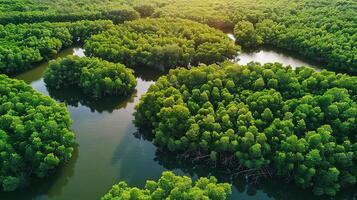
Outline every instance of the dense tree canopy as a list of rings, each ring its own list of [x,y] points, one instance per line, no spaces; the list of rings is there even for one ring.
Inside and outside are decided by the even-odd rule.
[[[357,27],[354,25],[357,20],[357,16],[355,12],[357,5],[356,1],[324,0],[305,0],[296,4],[288,3],[285,8],[279,8],[275,15],[263,15],[259,18],[247,20],[254,25],[252,36],[258,44],[263,38],[263,43],[290,50],[297,52],[302,55],[326,63],[329,68],[339,71],[347,72],[357,74]],[[236,36],[240,37],[240,32],[244,31],[244,27],[240,27],[240,21],[236,26],[235,32]],[[254,37],[255,34],[259,37]]]
[[[183,68],[170,71],[169,75],[160,78],[141,99],[136,108],[135,119],[135,124],[141,127],[148,127],[153,129],[152,136],[155,143],[176,152],[189,152],[193,155],[209,155],[211,160],[225,163],[238,162],[244,167],[250,169],[271,168],[272,172],[280,176],[293,177],[296,184],[304,188],[312,188],[314,193],[318,195],[326,194],[333,195],[342,187],[356,183],[357,171],[357,140],[356,136],[357,104],[357,78],[326,71],[316,72],[310,68],[299,68],[295,71],[289,67],[285,68],[279,64],[267,64],[263,66],[253,63],[247,66],[239,66],[227,64],[221,67],[216,65],[196,67],[189,70]]]
[[[65,106],[57,103],[49,97],[44,96],[34,90],[28,85],[21,81],[8,78],[4,75],[0,75],[0,185],[4,191],[12,191],[27,184],[32,177],[44,177],[51,173],[59,166],[71,158],[74,144],[74,135],[69,128],[72,122]]]
[[[77,42],[83,41],[93,34],[99,33],[104,30],[108,29],[113,26],[112,21],[80,21],[72,23],[49,23],[47,22],[43,23],[27,24],[15,25],[11,24],[4,26],[0,25],[0,73],[11,74],[21,72],[32,67],[35,64],[41,61],[49,59],[53,57],[62,49],[68,47],[74,43]]]
[[[357,17],[356,13],[357,5],[356,1],[350,0],[301,0],[297,1],[281,0],[257,0],[253,1],[241,0],[158,0],[154,1],[148,0],[135,0],[130,3],[138,8],[151,6],[154,11],[150,11],[152,17],[178,17],[192,20],[207,24],[213,27],[231,31],[234,24],[236,24],[234,32],[237,38],[238,44],[244,47],[255,47],[261,44],[266,44],[293,51],[313,59],[326,63],[326,66],[337,71],[342,71],[357,74],[357,30],[356,25]],[[140,9],[136,9],[141,13]]]
[[[238,43],[244,47],[256,47],[262,44],[263,42],[262,37],[256,33],[254,26],[251,22],[247,21],[242,21],[237,23],[234,29],[234,34]]]
[[[50,62],[49,66],[46,70],[44,76],[44,81],[48,87],[57,89],[75,86],[83,90],[84,93],[95,98],[99,98],[105,96],[127,96],[131,94],[135,88],[136,84],[137,83],[132,70],[127,68],[123,64],[112,63],[96,58],[89,58],[85,57],[81,58],[77,56],[66,56],[68,57],[58,59]]]
[[[183,0],[179,1],[168,1],[165,5],[158,8],[153,12],[152,17],[177,17],[197,21],[219,29],[226,30],[232,29],[234,25],[225,11],[225,6],[223,0],[211,0],[207,1],[195,0]]]
[[[352,0],[302,0],[298,1],[278,0],[257,0],[253,1],[241,0],[149,0],[105,0],[101,1],[91,0],[82,0],[76,1],[62,0],[58,1],[42,0],[1,0],[0,5],[0,24],[49,21],[53,22],[87,20],[108,19],[116,23],[139,18],[139,14],[143,17],[171,17],[188,19],[227,31],[232,31],[235,24],[234,30],[239,45],[246,47],[255,47],[261,44],[266,44],[293,51],[313,59],[324,62],[326,66],[337,71],[342,71],[357,74],[357,68],[357,30],[354,22],[357,21],[355,13],[357,6],[356,2]]]
[[[94,36],[87,40],[84,47],[87,55],[99,57],[110,61],[123,63],[128,66],[143,66],[154,67],[164,69],[180,66],[188,66],[191,64],[205,63],[209,64],[223,61],[228,58],[233,58],[237,53],[238,49],[234,44],[223,32],[214,29],[202,24],[186,20],[162,18],[164,19],[145,19],[128,22],[100,34]]]
[[[85,43],[86,55],[102,58],[88,58],[68,57],[53,61],[45,76],[46,84],[53,89],[76,86],[89,96],[97,98],[114,95],[127,96],[134,90],[136,83],[133,72],[121,64],[114,64],[107,61],[123,63],[127,66],[144,66],[165,69],[219,63],[234,57],[240,49],[224,33],[214,28],[234,33],[238,45],[248,48],[269,45],[296,52],[302,55],[325,63],[326,67],[339,71],[357,74],[357,2],[353,0],[253,0],[56,0],[0,0],[0,37],[0,73],[12,74],[24,71],[43,61],[53,58],[59,51],[76,43]],[[135,124],[153,131],[151,136],[156,144],[175,152],[188,152],[191,156],[208,157],[214,162],[235,163],[247,169],[261,169],[292,180],[303,188],[311,188],[315,194],[334,196],[340,189],[356,183],[357,160],[357,78],[325,71],[319,73],[307,68],[299,68],[295,71],[277,64],[238,66],[226,63],[219,66],[215,65],[173,70],[169,75],[161,78],[142,99],[135,114]],[[52,100],[36,93],[23,83],[0,75],[0,186],[7,191],[14,190],[28,183],[31,177],[43,177],[70,158],[74,141],[73,134],[69,131],[70,121],[67,111]],[[119,183],[105,198],[138,197],[145,199],[160,198],[164,189],[155,185],[155,190],[130,188],[124,183]],[[205,195],[208,190],[194,186],[182,194],[173,189],[173,198],[189,195]],[[79,21],[106,19],[109,21]],[[146,19],[137,20],[140,16]]]
[[[74,1],[68,0],[60,0],[56,1],[48,0],[0,0],[0,24],[7,24],[11,23],[15,24],[26,23],[34,23],[47,21],[54,22],[70,22],[82,20],[98,20],[100,19],[111,20],[115,23],[122,23],[123,21],[136,19],[139,17],[139,13],[135,11],[132,7],[125,5],[122,0],[104,0],[100,1],[94,0],[78,0]]]
[[[190,177],[184,176],[176,176],[173,172],[167,171],[162,173],[162,175],[157,182],[150,180],[147,181],[144,189],[140,189],[135,187],[129,187],[127,183],[122,181],[118,184],[113,186],[111,190],[101,199],[103,200],[126,199],[148,200],[171,199],[176,199],[195,200],[199,199],[206,200],[224,200],[228,198],[231,193],[231,185],[226,183],[217,183],[217,179],[212,176],[208,178],[201,178],[193,183]]]

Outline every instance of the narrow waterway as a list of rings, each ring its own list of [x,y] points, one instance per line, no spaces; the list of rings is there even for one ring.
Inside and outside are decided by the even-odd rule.
[[[172,170],[179,175],[189,175],[195,179],[200,176],[216,175],[221,181],[228,181],[233,183],[233,194],[231,199],[246,200],[266,200],[270,199],[283,200],[297,200],[302,199],[307,200],[322,199],[318,197],[313,197],[311,193],[299,189],[295,186],[282,181],[269,179],[255,184],[248,184],[244,181],[225,173],[223,169],[212,169],[206,165],[194,165],[189,161],[179,161],[168,153],[158,152],[156,147],[151,143],[135,136],[137,131],[136,127],[132,124],[134,108],[139,99],[156,80],[162,74],[156,70],[135,69],[138,83],[136,90],[131,96],[125,99],[117,98],[111,98],[98,101],[92,101],[82,96],[80,92],[75,89],[70,89],[62,91],[49,91],[43,82],[42,75],[48,64],[44,63],[37,67],[15,77],[25,81],[35,89],[46,95],[50,96],[60,102],[65,102],[74,122],[73,129],[76,135],[77,146],[72,159],[56,173],[45,179],[35,181],[29,188],[10,193],[0,193],[0,200],[23,200],[27,199],[46,200],[97,200],[109,190],[112,185],[122,180],[127,181],[130,185],[142,187],[147,179],[157,179],[164,170]],[[299,63],[304,62],[296,58],[270,50],[270,54],[266,51],[260,51],[259,56],[249,53],[243,53],[239,55],[240,61],[249,60],[259,62],[261,58],[268,58],[275,53],[284,55],[275,57],[273,62],[280,62],[284,64]],[[69,48],[57,56],[75,55],[84,56],[82,48]],[[341,199],[346,199],[343,195],[347,195],[352,193],[341,193]]]

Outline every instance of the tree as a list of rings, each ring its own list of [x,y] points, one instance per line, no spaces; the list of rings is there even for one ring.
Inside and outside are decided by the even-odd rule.
[[[139,20],[128,22],[102,33],[94,36],[87,40],[84,46],[87,55],[99,57],[109,61],[122,63],[128,66],[142,66],[157,68],[163,70],[180,66],[187,67],[190,65],[202,63],[211,64],[233,58],[237,53],[239,49],[224,33],[199,23],[187,20],[167,18],[161,18],[155,19],[148,18]]]
[[[11,79],[4,75],[0,75],[0,176],[0,185],[4,191],[12,191],[25,186],[30,183],[32,178],[41,178],[47,176],[69,160],[72,155],[74,142],[74,134],[70,131],[71,121],[70,116],[66,108],[63,104],[59,104],[50,98],[39,93],[34,90],[28,85],[22,81]]]
[[[263,42],[262,37],[257,34],[253,24],[251,22],[247,21],[242,21],[238,23],[237,23],[234,28],[234,34],[236,38],[236,42],[242,46],[245,47],[255,47],[261,45]]]
[[[350,76],[326,71],[315,72],[305,68],[294,70],[285,67],[277,63],[261,65],[255,63],[244,66],[231,64],[202,66],[189,69],[182,68],[173,70],[167,75],[158,80],[141,99],[136,107],[135,124],[139,127],[150,127],[152,131],[150,135],[156,144],[173,152],[187,154],[193,157],[208,157],[215,163],[221,161],[229,167],[231,163],[250,169],[262,169],[271,168],[281,177],[291,176],[298,186],[305,188],[311,188],[316,195],[327,195],[334,196],[339,189],[356,183],[356,172],[353,167],[357,161],[355,157],[356,149],[351,147],[355,144],[357,126],[354,121],[357,114],[356,92],[346,88],[351,87],[343,84]],[[323,87],[318,86],[321,82],[325,82]]]
[[[44,76],[44,81],[48,87],[56,89],[65,89],[71,86],[74,86],[82,89],[85,94],[96,98],[100,98],[104,96],[128,96],[135,88],[136,84],[136,80],[131,69],[126,68],[124,65],[112,63],[96,58],[82,58],[75,56],[70,56],[58,59],[50,62],[49,66],[46,70]]]
[[[118,184],[113,186],[111,190],[101,198],[102,200],[123,199],[185,199],[190,200],[199,199],[224,200],[228,198],[231,193],[231,185],[227,183],[216,183],[218,182],[216,178],[212,176],[208,178],[200,178],[194,183],[189,177],[185,176],[176,176],[173,172],[167,171],[162,173],[162,175],[157,182],[150,180],[147,181],[144,189],[140,189],[135,187],[130,187],[123,181]]]

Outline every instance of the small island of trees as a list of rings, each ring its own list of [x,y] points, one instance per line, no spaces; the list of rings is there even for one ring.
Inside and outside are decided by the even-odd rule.
[[[77,56],[69,56],[52,61],[51,61],[44,75],[44,81],[48,87],[56,89],[64,89],[73,86],[77,87],[83,90],[83,93],[94,98],[99,98],[105,96],[127,96],[131,94],[135,88],[137,82],[133,74],[133,70],[130,69],[121,64],[113,63],[96,58],[91,58],[85,57],[81,58]]]

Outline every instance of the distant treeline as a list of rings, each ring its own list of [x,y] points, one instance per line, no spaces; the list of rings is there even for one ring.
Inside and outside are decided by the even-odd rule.
[[[177,1],[171,0],[136,0],[132,1],[124,0],[108,1],[84,0],[76,1],[62,0],[54,2],[47,0],[43,1],[37,0],[0,0],[0,24],[15,23],[28,23],[48,21],[53,22],[106,19],[111,20],[115,23],[136,19],[140,16],[145,17],[176,17],[188,19],[207,24],[212,27],[230,31],[234,29],[234,33],[237,38],[237,43],[243,47],[252,48],[265,44],[293,51],[310,58],[321,62],[331,69],[342,72],[357,74],[357,29],[356,25],[357,17],[355,13],[357,8],[357,2],[352,0],[343,1],[339,0],[305,0],[299,1],[277,0],[258,0],[254,1],[238,0],[210,0],[206,1],[196,0],[181,0]]]

